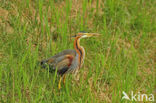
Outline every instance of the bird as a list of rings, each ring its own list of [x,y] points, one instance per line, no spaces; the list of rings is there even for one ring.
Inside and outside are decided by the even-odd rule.
[[[74,73],[79,70],[82,66],[84,62],[85,54],[85,49],[80,45],[80,41],[82,38],[86,38],[95,36],[99,36],[101,34],[96,33],[92,33],[78,32],[80,33],[75,34],[77,35],[71,36],[75,38],[74,43],[74,49],[68,49],[61,52],[47,59],[41,61],[41,66],[44,68],[48,68],[49,72],[52,72],[57,71],[57,74],[61,76],[59,81],[58,88],[59,90],[61,87],[61,82],[63,78],[63,82],[65,85],[65,82],[66,74],[70,73]]]

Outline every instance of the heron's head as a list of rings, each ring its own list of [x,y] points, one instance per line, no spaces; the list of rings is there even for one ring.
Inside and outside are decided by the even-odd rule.
[[[96,33],[90,33],[80,32],[75,35],[71,37],[75,37],[82,38],[93,37],[100,36],[100,34]]]

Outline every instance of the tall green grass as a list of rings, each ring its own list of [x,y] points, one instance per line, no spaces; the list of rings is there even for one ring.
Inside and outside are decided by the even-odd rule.
[[[0,102],[5,103],[26,103],[24,102],[33,103],[49,103],[54,102],[67,103],[120,103],[131,102],[126,100],[121,100],[122,96],[122,90],[129,94],[131,91],[149,94],[154,93],[155,81],[155,41],[156,28],[155,19],[155,1],[149,0],[133,0],[129,1],[115,0],[91,0],[87,1],[83,0],[78,1],[68,0],[34,0],[36,1],[28,0],[24,0],[8,1],[2,0],[0,3]],[[79,31],[94,32],[102,34],[102,36],[98,38],[90,38],[85,40],[81,39],[81,45],[83,45],[86,51],[85,63],[76,76],[69,74],[66,79],[66,84],[61,86],[61,90],[58,90],[58,86],[59,76],[57,76],[56,72],[52,74],[40,67],[39,62],[43,59],[50,57],[63,50],[73,48],[73,40],[69,37],[79,32]]]

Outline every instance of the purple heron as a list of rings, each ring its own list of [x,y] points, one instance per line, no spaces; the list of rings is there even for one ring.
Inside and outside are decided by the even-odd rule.
[[[73,36],[71,36],[75,38],[74,45],[74,49],[76,50],[69,50],[71,49],[65,50],[45,60],[43,60],[41,61],[41,65],[43,68],[47,67],[49,68],[49,72],[53,72],[53,71],[57,70],[57,74],[61,75],[61,77],[59,81],[58,87],[60,90],[61,86],[61,82],[63,77],[63,83],[65,83],[65,77],[67,73],[75,72],[82,67],[84,61],[85,55],[85,51],[83,47],[81,46],[80,45],[80,39],[83,38],[95,36],[99,36],[101,34],[93,33],[85,33],[79,32],[81,33],[77,33],[77,35]]]

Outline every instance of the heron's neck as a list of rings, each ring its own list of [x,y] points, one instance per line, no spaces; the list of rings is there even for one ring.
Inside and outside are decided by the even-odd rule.
[[[83,47],[81,46],[80,45],[80,40],[81,38],[80,37],[76,37],[74,43],[74,47],[79,56],[79,62],[80,68],[82,66],[84,59],[85,55],[85,51]]]

